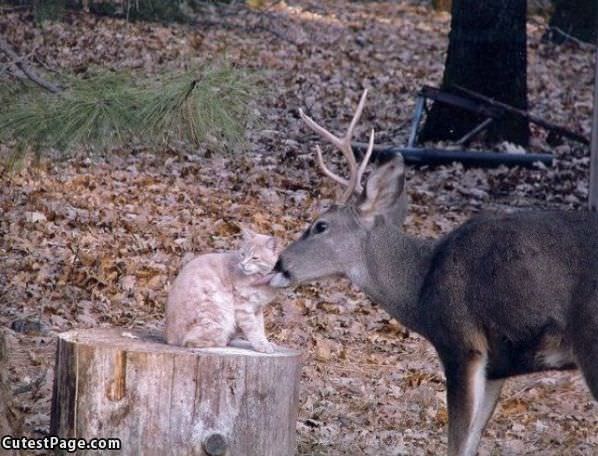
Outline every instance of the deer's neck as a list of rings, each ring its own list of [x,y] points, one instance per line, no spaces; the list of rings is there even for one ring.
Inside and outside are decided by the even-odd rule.
[[[420,291],[427,273],[430,267],[434,245],[434,241],[420,239],[404,235],[397,230],[380,229],[374,231],[364,240],[363,251],[365,268],[349,272],[349,276],[355,284],[361,288],[374,302],[380,305],[390,314],[408,328],[420,333],[420,325],[421,319],[418,315],[418,302]]]

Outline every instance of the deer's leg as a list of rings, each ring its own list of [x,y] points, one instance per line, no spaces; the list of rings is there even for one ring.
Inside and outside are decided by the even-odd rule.
[[[502,382],[487,382],[486,375],[487,354],[478,351],[474,351],[460,359],[444,363],[447,383],[448,428],[448,456],[475,456],[482,432],[496,404]]]
[[[592,353],[586,353],[582,356],[578,358],[578,362],[582,371],[585,380],[595,400],[598,401],[598,341],[596,341],[593,346],[589,347],[587,351]]]
[[[268,353],[272,353],[274,349],[267,339],[265,333],[263,317],[263,314],[261,309],[255,312],[251,309],[237,309],[235,312],[235,316],[237,324],[254,349],[259,352]]]
[[[503,386],[505,381],[504,379],[497,379],[495,380],[486,380],[483,400],[481,406],[475,414],[474,417],[472,429],[472,434],[477,436],[477,441],[476,448],[478,445],[482,434],[495,409]]]
[[[572,321],[568,332],[571,340],[574,353],[578,364],[586,382],[595,400],[598,401],[598,296],[594,293],[589,297],[582,297],[585,299],[580,299],[581,303],[572,317]]]

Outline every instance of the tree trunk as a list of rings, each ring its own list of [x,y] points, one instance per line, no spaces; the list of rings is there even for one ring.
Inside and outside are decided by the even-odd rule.
[[[452,91],[451,87],[458,85],[482,94],[520,109],[527,110],[526,0],[497,0],[490,2],[475,0],[453,0],[450,38],[442,85],[443,89]],[[467,111],[444,104],[435,102],[430,111],[420,136],[421,141],[433,140],[457,140],[470,131],[484,119]],[[504,139],[527,147],[529,140],[529,126],[527,121],[518,116],[506,115],[505,117],[492,123],[487,132],[486,137],[487,142],[497,142]]]
[[[595,51],[594,89],[592,119],[592,131],[590,151],[590,171],[589,194],[589,209],[592,211],[598,211],[598,45]]]
[[[1,329],[0,332],[0,437],[7,435],[17,436],[19,432],[19,420],[15,410],[12,406],[12,396],[8,381],[7,362],[8,357],[4,333]],[[16,456],[18,452],[11,450],[4,450],[3,455]]]
[[[289,456],[296,452],[295,434],[301,353],[282,348],[270,355],[239,348],[188,349],[164,344],[162,338],[145,332],[116,329],[97,329],[65,332],[58,337],[55,379],[51,415],[51,434],[61,437],[118,438],[122,443],[120,455]]]
[[[598,0],[555,0],[556,7],[549,23],[550,31],[549,35],[552,41],[559,44],[567,40],[567,35],[579,40],[589,43],[595,44],[598,37]]]

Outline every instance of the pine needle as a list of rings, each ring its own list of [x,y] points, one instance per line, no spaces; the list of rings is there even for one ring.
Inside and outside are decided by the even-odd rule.
[[[228,67],[220,67],[168,76],[141,80],[125,73],[104,72],[84,79],[72,78],[67,85],[68,89],[58,94],[51,94],[32,89],[24,91],[6,91],[0,94],[6,108],[0,112],[0,140],[15,140],[20,144],[31,145],[37,149],[49,147],[65,151],[77,146],[105,147],[123,144],[135,138],[149,145],[175,140],[185,140],[198,145],[207,141],[213,147],[229,151],[243,143],[245,128],[250,117],[249,103],[257,93],[257,80],[246,72]]]
[[[186,140],[196,144],[209,140],[229,149],[243,143],[244,127],[249,116],[249,103],[256,93],[256,82],[247,74],[229,67],[208,70],[202,73],[192,72],[164,79],[156,90],[143,102],[138,116],[139,120],[153,136],[161,136],[165,139],[173,138]]]

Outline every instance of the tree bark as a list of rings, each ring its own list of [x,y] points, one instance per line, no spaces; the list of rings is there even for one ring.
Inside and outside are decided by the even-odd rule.
[[[590,153],[590,171],[589,194],[589,209],[592,211],[598,211],[598,42],[595,52],[595,54],[594,88],[592,122],[592,129]]]
[[[523,110],[527,110],[526,0],[497,0],[490,2],[475,0],[454,0],[452,7],[452,22],[442,88],[451,92],[451,87],[458,85]],[[421,141],[436,140],[456,140],[462,137],[485,119],[477,115],[461,109],[435,102],[430,111],[420,135]],[[527,120],[507,113],[504,118],[492,123],[486,133],[486,140],[491,143],[505,140],[525,146],[529,144],[529,126]]]
[[[556,6],[549,23],[550,31],[549,35],[552,41],[559,44],[565,41],[570,37],[588,43],[595,44],[598,37],[598,0],[555,0]]]
[[[121,455],[163,455],[292,456],[296,450],[295,435],[300,367],[300,352],[281,348],[269,355],[239,348],[188,349],[164,344],[162,339],[146,332],[115,329],[96,329],[65,332],[58,337],[55,380],[53,395],[50,433],[59,437],[118,438],[122,441]]]

